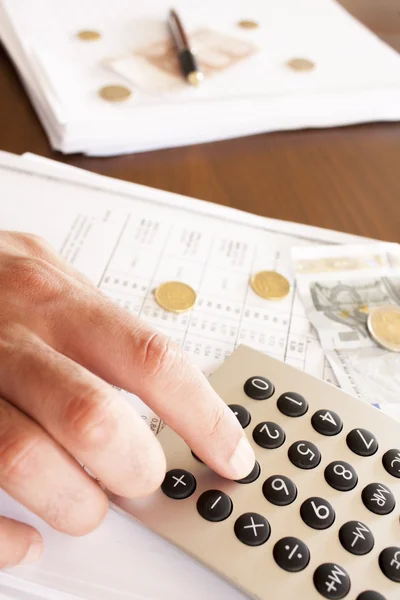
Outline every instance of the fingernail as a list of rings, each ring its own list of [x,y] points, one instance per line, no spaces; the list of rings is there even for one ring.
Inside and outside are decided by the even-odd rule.
[[[34,541],[31,545],[27,553],[24,558],[21,562],[20,564],[27,564],[35,562],[41,556],[43,549],[43,542],[41,538],[36,541]]]
[[[246,477],[252,470],[254,466],[255,462],[255,454],[246,437],[242,437],[239,442],[230,460],[230,466],[233,473],[235,479],[240,479]]]

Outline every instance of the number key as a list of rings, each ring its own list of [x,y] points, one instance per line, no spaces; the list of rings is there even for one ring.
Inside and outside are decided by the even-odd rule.
[[[260,446],[267,449],[275,449],[279,447],[284,443],[285,439],[285,434],[282,428],[278,424],[271,422],[266,421],[258,424],[255,428],[253,432],[253,438],[256,443]]]
[[[375,454],[378,448],[378,443],[376,437],[372,433],[367,430],[363,429],[354,429],[350,431],[346,438],[346,442],[351,451],[358,455],[366,457]]]
[[[312,417],[311,422],[314,429],[319,433],[326,436],[333,436],[339,434],[343,427],[342,419],[335,412],[326,410],[317,410]]]
[[[342,461],[334,461],[325,468],[324,475],[327,482],[330,486],[339,491],[350,491],[357,485],[358,479],[357,473],[349,463]]]
[[[316,445],[311,442],[303,440],[293,443],[288,450],[288,456],[292,463],[299,468],[304,469],[311,469],[317,467],[321,460],[321,455],[319,450]]]

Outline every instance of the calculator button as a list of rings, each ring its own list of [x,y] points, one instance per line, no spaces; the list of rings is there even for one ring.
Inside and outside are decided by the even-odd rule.
[[[256,460],[254,468],[252,470],[249,474],[249,475],[239,480],[236,480],[237,483],[246,484],[254,482],[259,476],[260,474],[260,466],[258,462]]]
[[[400,478],[400,450],[396,449],[391,449],[384,454],[382,458],[382,462],[385,469],[389,474],[395,477]]]
[[[242,515],[236,520],[234,527],[235,534],[238,539],[245,544],[251,546],[258,546],[264,544],[270,536],[271,529],[269,523],[266,518],[259,514],[250,512]]]
[[[321,456],[320,452],[316,446],[312,442],[301,440],[296,442],[291,445],[288,451],[288,456],[292,463],[299,468],[304,469],[310,469],[315,468],[319,464],[321,460]]]
[[[351,585],[348,573],[339,565],[332,563],[326,563],[319,566],[314,573],[314,584],[318,592],[325,598],[332,600],[340,600],[348,594]]]
[[[255,428],[253,432],[253,438],[256,443],[260,446],[267,449],[275,449],[281,446],[284,442],[286,437],[284,432],[282,428],[277,423],[266,421],[258,424]]]
[[[297,487],[289,478],[283,475],[276,475],[270,477],[264,482],[262,490],[265,498],[274,505],[283,506],[291,504],[297,498]]]
[[[342,545],[349,552],[356,555],[363,555],[369,553],[374,546],[374,538],[372,532],[365,524],[358,521],[350,521],[341,526],[339,533],[339,538]]]
[[[300,514],[304,522],[310,527],[314,529],[321,530],[329,528],[335,520],[335,512],[331,504],[323,498],[317,497],[311,497],[303,502],[300,508]]]
[[[364,488],[362,492],[362,499],[365,506],[372,512],[379,515],[386,515],[393,511],[396,503],[394,495],[388,487],[379,483],[371,483]]]
[[[341,419],[337,413],[331,411],[325,410],[319,410],[312,415],[311,421],[313,428],[319,433],[326,436],[332,436],[336,435],[340,433],[343,427],[343,423]]]
[[[293,572],[298,572],[304,569],[308,565],[310,558],[310,553],[306,544],[299,539],[294,537],[285,537],[278,541],[273,548],[273,555],[276,562],[280,567],[286,571]]]
[[[172,469],[166,473],[163,483],[161,484],[161,488],[165,495],[174,499],[185,499],[192,495],[196,488],[196,481],[193,475],[187,471],[182,469]]]
[[[200,495],[197,501],[197,509],[200,515],[206,520],[216,522],[222,521],[229,517],[232,511],[233,507],[232,501],[228,495],[221,491],[217,490],[208,490]]]
[[[255,400],[264,400],[270,398],[273,394],[275,390],[274,386],[271,381],[264,377],[260,376],[255,376],[250,378],[245,382],[244,386],[244,390],[247,396]]]
[[[293,392],[288,392],[283,394],[278,398],[277,405],[278,409],[285,415],[291,417],[299,417],[303,415],[307,412],[308,408],[308,404],[304,397],[297,393]]]
[[[386,598],[381,594],[377,592],[368,590],[363,592],[357,596],[356,600],[386,600]]]
[[[363,456],[371,456],[376,453],[378,447],[378,443],[376,437],[372,433],[367,430],[363,429],[354,429],[347,434],[346,440],[347,444],[350,449],[351,450],[358,455]]]
[[[384,549],[379,556],[379,564],[382,571],[391,581],[395,582],[400,583],[400,547],[393,547],[395,546]]]
[[[246,428],[249,424],[251,420],[251,416],[248,410],[242,406],[241,405],[231,404],[229,407],[235,415],[237,418],[242,427],[242,428]]]
[[[325,468],[324,475],[327,482],[330,486],[339,491],[350,491],[358,484],[358,477],[356,471],[349,463],[342,461],[334,461]]]

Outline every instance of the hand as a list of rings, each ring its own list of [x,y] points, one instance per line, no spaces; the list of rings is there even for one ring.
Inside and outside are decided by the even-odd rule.
[[[108,508],[107,496],[99,485],[81,466],[81,462],[114,494],[131,497],[149,494],[161,484],[165,474],[165,458],[159,442],[132,407],[110,384],[115,385],[139,396],[170,426],[181,436],[201,459],[222,476],[233,479],[245,477],[254,466],[255,456],[236,418],[212,389],[203,375],[189,361],[186,354],[168,339],[110,301],[82,275],[60,257],[42,240],[30,235],[0,231],[0,486],[7,492],[58,530],[73,535],[81,535],[91,531],[103,520]],[[35,560],[42,552],[42,539],[38,532],[27,525],[0,516],[0,568]]]

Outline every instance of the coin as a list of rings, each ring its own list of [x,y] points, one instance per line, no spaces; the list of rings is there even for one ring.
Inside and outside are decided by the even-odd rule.
[[[290,285],[288,280],[283,276],[275,271],[260,271],[251,277],[250,283],[253,290],[260,297],[270,300],[278,300],[283,298],[290,292]]]
[[[307,59],[301,58],[293,58],[287,62],[287,66],[292,69],[296,71],[309,71],[313,69],[314,69],[315,65],[313,62]]]
[[[396,352],[400,352],[400,307],[396,305],[385,305],[371,308],[368,316],[367,325],[368,330],[373,340],[382,347],[388,350]]]
[[[101,38],[101,34],[99,32],[92,30],[82,30],[77,33],[77,36],[80,40],[85,41],[95,41]]]
[[[259,27],[259,25],[256,21],[252,20],[242,20],[238,22],[238,26],[244,29],[255,29]]]
[[[120,85],[109,85],[100,89],[98,93],[104,100],[112,102],[118,102],[126,100],[131,96],[131,91],[127,87]]]
[[[197,296],[193,288],[186,284],[178,281],[171,281],[162,284],[155,290],[154,295],[156,302],[165,310],[176,313],[184,312],[192,308],[196,301]]]

